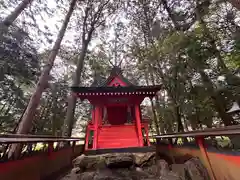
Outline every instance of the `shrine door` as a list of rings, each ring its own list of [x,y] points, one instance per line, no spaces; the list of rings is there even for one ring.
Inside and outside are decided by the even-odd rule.
[[[127,116],[128,112],[127,110],[127,106],[111,106],[113,107],[109,106],[111,107],[107,107],[107,110],[108,122],[113,125],[118,125],[123,124],[127,122]]]

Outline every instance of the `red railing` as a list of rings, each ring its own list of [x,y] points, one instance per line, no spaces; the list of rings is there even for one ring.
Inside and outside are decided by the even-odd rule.
[[[9,148],[11,144],[19,143],[24,145],[23,150],[19,158],[21,158],[26,155],[29,154],[33,154],[35,152],[46,152],[51,153],[52,151],[56,151],[63,148],[70,147],[73,149],[75,148],[76,142],[85,140],[83,139],[85,138],[71,137],[70,138],[64,137],[56,137],[44,135],[30,135],[10,134],[4,134],[0,135],[0,150],[1,154],[0,159],[6,161],[9,159],[8,154]],[[42,147],[36,147],[37,145],[41,145],[38,143],[41,143]],[[54,148],[54,143],[57,143],[55,147]],[[13,158],[12,156],[10,159]]]
[[[157,141],[157,145],[161,147],[162,144],[166,145],[167,143],[168,151],[168,152],[173,162],[175,161],[174,157],[177,151],[181,149],[181,147],[187,147],[183,145],[185,145],[190,144],[188,145],[196,144],[198,147],[200,151],[201,157],[207,167],[208,170],[211,177],[211,179],[216,180],[220,178],[216,176],[217,170],[213,168],[217,163],[213,164],[213,160],[210,160],[209,156],[209,152],[207,150],[207,144],[206,139],[207,137],[224,136],[233,136],[240,135],[240,125],[235,125],[237,126],[232,126],[220,128],[212,129],[207,129],[203,130],[178,133],[175,133],[163,135],[159,135],[155,136],[155,137]],[[177,145],[177,141],[180,137],[182,140],[182,146],[175,146]],[[192,144],[191,139],[189,143],[189,137],[193,138],[194,140]],[[191,151],[188,151],[191,155]],[[238,165],[240,165],[239,162]]]
[[[69,168],[72,164],[72,160],[83,152],[84,148],[83,143],[79,144],[77,143],[84,140],[84,138],[73,137],[69,138],[63,137],[56,137],[41,135],[25,135],[9,134],[4,135],[0,135],[0,179],[9,180],[15,180],[13,179],[24,180],[45,179],[54,176],[59,173],[63,173],[63,168]],[[9,153],[10,145],[15,143],[24,145],[22,151],[19,157],[15,158],[11,157],[9,159]]]

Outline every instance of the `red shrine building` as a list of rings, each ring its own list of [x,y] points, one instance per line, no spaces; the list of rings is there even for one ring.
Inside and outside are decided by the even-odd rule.
[[[148,127],[149,123],[148,119],[142,118],[140,106],[145,97],[153,98],[160,89],[160,86],[135,86],[122,75],[122,70],[118,67],[114,67],[111,71],[110,76],[106,79],[100,77],[96,77],[91,87],[72,87],[72,92],[82,100],[86,99],[92,104],[92,119],[88,123],[86,129],[85,150],[110,149],[121,148],[136,147],[149,146],[150,144],[148,135],[149,131]]]

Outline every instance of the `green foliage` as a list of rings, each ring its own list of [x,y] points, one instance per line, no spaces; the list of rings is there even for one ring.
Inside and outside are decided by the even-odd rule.
[[[175,31],[177,32],[170,33],[163,41],[161,45],[161,51],[165,54],[170,54],[178,52],[182,47],[186,40],[185,34],[182,32]]]
[[[27,101],[29,97],[23,92],[32,87],[39,71],[39,64],[37,51],[33,45],[32,41],[29,37],[28,34],[21,29],[15,26],[12,26],[7,34],[4,35],[0,41],[0,119],[1,123],[0,127],[0,131],[12,131],[17,124],[18,120],[25,108]]]

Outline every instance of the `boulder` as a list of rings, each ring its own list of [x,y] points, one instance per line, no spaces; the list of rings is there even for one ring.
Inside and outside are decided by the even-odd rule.
[[[78,178],[78,180],[93,180],[96,174],[96,172],[84,172],[80,174]]]
[[[63,180],[160,180],[185,180],[184,176],[185,170],[191,163],[197,164],[194,159],[192,161],[185,164],[174,164],[171,166],[172,170],[170,172],[168,163],[164,160],[156,160],[155,153],[149,152],[151,153],[115,153],[100,155],[88,156],[82,155],[73,160],[74,167],[69,175],[65,176]],[[193,180],[199,180],[194,177]]]
[[[64,177],[60,179],[62,180],[79,180],[79,174],[75,174],[71,173],[67,175]]]
[[[159,177],[168,173],[169,171],[169,167],[168,163],[164,160],[157,160],[155,164],[150,166],[145,166],[143,167],[143,171],[153,176]]]
[[[135,165],[140,167],[146,165],[153,165],[155,159],[156,153],[154,152],[149,152],[145,153],[133,153],[134,158],[135,162],[134,161]]]
[[[81,169],[78,167],[74,167],[71,171],[72,174],[77,174],[81,172]]]
[[[134,179],[139,180],[144,180],[149,179],[155,176],[153,175],[148,173],[142,169],[138,167],[139,168],[134,169],[136,170],[131,171],[129,177],[131,177],[132,180],[136,180]]]
[[[128,168],[132,166],[133,166],[134,162],[134,158],[132,154],[128,153],[120,153],[118,154],[109,154],[106,156],[105,157],[105,163],[108,168]]]
[[[186,162],[185,163],[188,174],[191,179],[196,180],[208,180],[210,179],[208,174],[207,170],[201,162],[200,159],[196,158],[193,158],[191,159]]]
[[[128,170],[124,173],[120,173],[119,170],[123,171],[126,169],[119,169],[117,172],[116,169],[103,169],[105,170],[101,169],[103,170],[99,170],[95,176],[93,180],[132,180],[129,176],[129,170]]]
[[[166,174],[161,176],[160,179],[161,180],[185,180],[185,178],[183,179],[177,174],[173,172],[169,172]]]
[[[185,164],[172,164],[171,167],[172,172],[174,172],[175,173],[183,179],[187,178],[187,174],[186,171],[187,173],[187,168]]]
[[[159,174],[162,175],[163,175],[167,174],[170,170],[169,171],[169,166],[167,162],[165,160],[161,159],[162,160],[157,160],[156,162],[156,166],[157,166],[159,170]]]
[[[98,169],[107,167],[105,165],[104,157],[102,156],[88,156],[82,155],[73,160],[73,165],[76,169],[76,167],[80,168],[80,171],[84,172],[85,171],[92,171]]]
[[[78,166],[83,160],[86,156],[83,154],[79,156],[72,161],[74,167],[78,167]]]
[[[144,174],[145,173],[146,173],[152,176],[154,176],[159,177],[160,175],[160,170],[158,166],[156,165],[151,165],[153,166],[149,166],[143,167]]]

